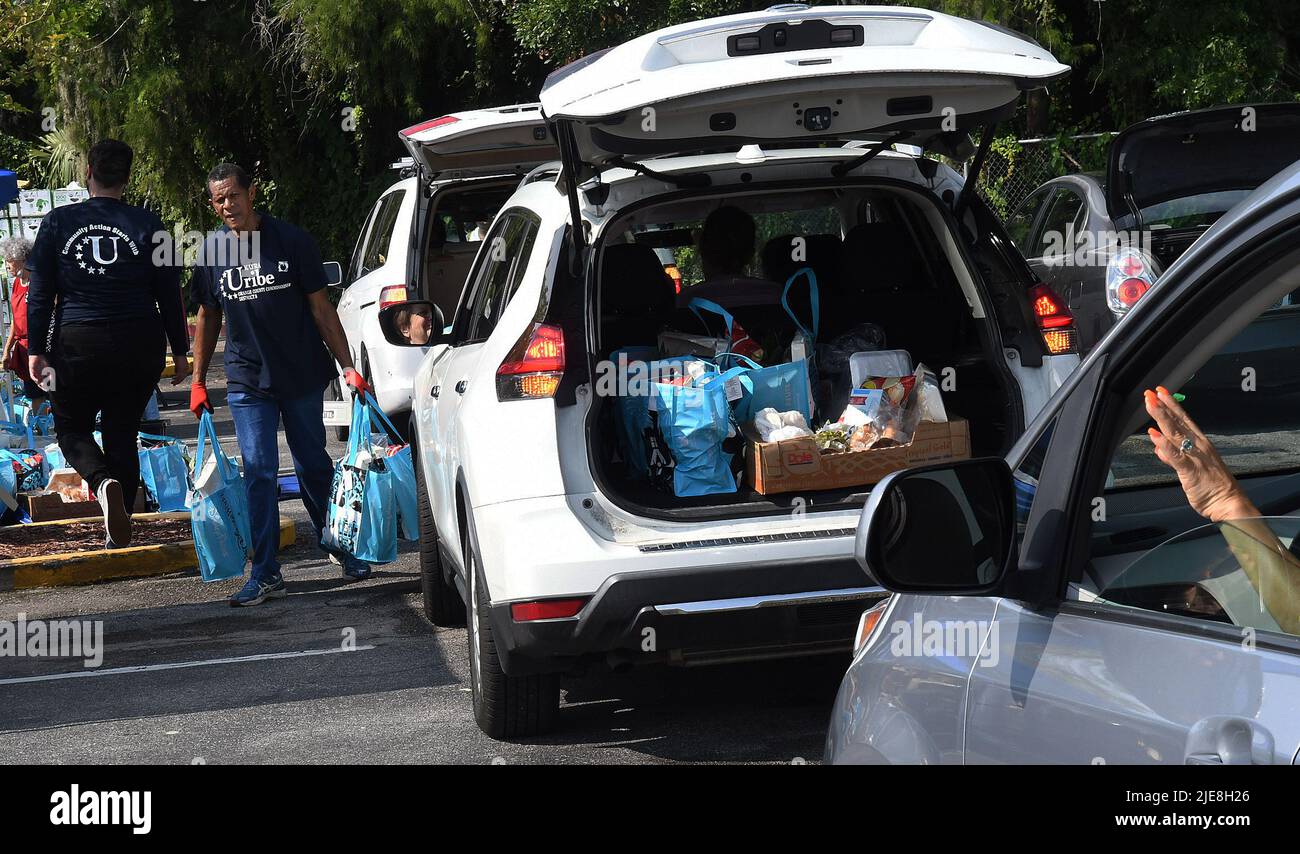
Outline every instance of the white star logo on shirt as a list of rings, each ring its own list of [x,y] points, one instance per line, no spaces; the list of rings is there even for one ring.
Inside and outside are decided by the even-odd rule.
[[[106,269],[102,266],[98,268],[98,271],[100,275],[105,275],[106,273]]]
[[[77,252],[74,256],[79,260],[83,259],[84,256],[82,252]]]
[[[83,269],[86,269],[87,265],[84,261],[80,261],[79,263],[79,267]]]

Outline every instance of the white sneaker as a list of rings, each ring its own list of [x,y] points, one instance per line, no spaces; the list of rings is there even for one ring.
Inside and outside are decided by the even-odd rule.
[[[97,492],[97,498],[102,510],[109,548],[121,548],[129,545],[132,537],[132,529],[130,517],[126,511],[121,484],[116,479],[109,478],[102,481]]]

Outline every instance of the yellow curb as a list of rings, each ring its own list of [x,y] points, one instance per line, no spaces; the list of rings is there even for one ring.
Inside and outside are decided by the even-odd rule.
[[[82,585],[105,580],[160,575],[197,568],[198,562],[193,539],[167,544],[136,546],[120,549],[65,553],[0,560],[0,591],[45,587]],[[279,548],[284,549],[296,542],[295,522],[281,515]],[[132,519],[189,519],[189,512],[135,514]],[[85,518],[32,523],[32,527],[86,522]]]

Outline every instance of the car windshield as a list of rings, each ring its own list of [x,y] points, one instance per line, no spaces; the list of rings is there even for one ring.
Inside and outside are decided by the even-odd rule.
[[[1141,221],[1148,227],[1166,227],[1172,229],[1207,227],[1249,194],[1251,190],[1232,190],[1208,193],[1171,200],[1141,209]]]

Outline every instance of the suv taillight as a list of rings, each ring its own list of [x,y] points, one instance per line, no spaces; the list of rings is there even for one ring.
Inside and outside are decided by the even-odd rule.
[[[546,398],[554,396],[563,374],[565,364],[563,332],[560,327],[537,322],[514,346],[499,367],[496,374],[497,396],[500,401]]]
[[[1108,306],[1114,315],[1121,316],[1134,306],[1153,285],[1157,275],[1151,263],[1136,249],[1125,248],[1118,251],[1108,262],[1106,278],[1106,293]]]
[[[1030,289],[1029,296],[1034,316],[1041,335],[1050,354],[1059,355],[1077,352],[1077,332],[1072,314],[1056,293],[1046,283],[1039,283]]]
[[[408,290],[407,285],[402,284],[383,287],[380,292],[378,303],[380,310],[396,303],[408,301]]]

